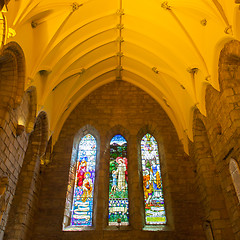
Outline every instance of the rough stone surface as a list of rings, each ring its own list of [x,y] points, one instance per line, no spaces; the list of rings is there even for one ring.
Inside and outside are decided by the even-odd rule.
[[[37,102],[34,90],[23,92],[24,80],[24,57],[15,45],[7,45],[3,51],[5,62],[0,63],[0,188],[6,187],[6,191],[0,199],[0,240],[5,230],[4,240],[33,240],[102,239],[141,239],[198,240],[207,239],[204,233],[204,224],[209,224],[215,240],[240,240],[240,213],[239,202],[229,168],[230,159],[233,158],[239,166],[240,160],[240,43],[236,41],[229,41],[221,52],[219,62],[219,93],[209,85],[206,90],[206,117],[196,110],[193,119],[193,142],[189,142],[190,156],[185,155],[182,145],[170,120],[158,103],[143,91],[127,82],[115,81],[99,88],[83,99],[67,119],[61,131],[59,138],[52,151],[51,144],[46,148],[48,137],[48,126],[46,114],[42,112],[37,119],[35,115]],[[92,133],[97,139],[98,149],[95,188],[95,202],[93,228],[85,231],[70,232],[62,231],[67,188],[72,150],[77,141],[88,132]],[[160,156],[164,192],[168,224],[161,229],[144,229],[143,195],[141,178],[140,141],[143,136],[147,132],[151,133],[158,141]],[[118,229],[107,227],[108,197],[109,143],[114,134],[122,134],[128,142],[129,176],[129,196],[130,226]],[[22,135],[16,136],[17,125],[21,119],[26,127]],[[49,164],[40,167],[40,162],[48,163],[51,159]]]
[[[116,81],[99,88],[84,99],[75,109],[64,124],[59,138],[53,149],[53,159],[43,174],[41,194],[39,200],[39,210],[34,218],[35,222],[33,234],[33,239],[126,239],[199,239],[204,239],[202,227],[200,206],[197,191],[194,185],[195,176],[193,166],[189,158],[184,152],[173,125],[161,107],[147,94],[138,88],[126,82],[120,82]],[[87,131],[89,124],[99,134],[98,147],[100,152],[96,171],[95,192],[95,203],[94,230],[79,232],[62,232],[62,226],[71,155],[74,137],[81,129]],[[150,132],[157,139],[160,149],[162,173],[168,221],[169,231],[143,231],[144,222],[143,215],[143,195],[140,171],[140,140],[146,132]],[[109,143],[114,134],[122,134],[126,139],[128,143],[129,174],[130,230],[107,229],[108,201],[108,189]]]

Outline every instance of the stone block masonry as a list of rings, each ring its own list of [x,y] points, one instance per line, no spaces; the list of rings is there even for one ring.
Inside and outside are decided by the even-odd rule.
[[[202,228],[200,203],[198,197],[197,189],[193,185],[195,176],[193,165],[189,158],[184,152],[173,125],[166,114],[157,102],[142,90],[124,81],[116,81],[105,85],[96,90],[80,102],[67,119],[63,127],[58,140],[53,149],[53,158],[51,162],[42,174],[42,188],[39,198],[39,209],[34,217],[33,240],[48,239],[121,239],[167,239],[198,240],[205,239]],[[92,230],[85,231],[63,232],[62,228],[69,172],[74,136],[82,129],[88,130],[88,126],[94,129],[100,137],[98,141],[100,151],[96,174],[94,223]],[[164,193],[168,223],[163,230],[159,228],[144,230],[144,223],[142,180],[140,164],[140,140],[147,131],[155,137],[159,144]],[[130,226],[119,230],[107,227],[108,203],[109,142],[115,134],[122,134],[126,139],[128,143],[129,177],[129,196]]]

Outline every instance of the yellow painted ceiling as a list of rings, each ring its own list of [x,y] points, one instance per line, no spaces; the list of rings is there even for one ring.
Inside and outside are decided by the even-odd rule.
[[[26,89],[34,85],[37,89],[37,97],[38,111],[46,111],[49,118],[49,127],[51,133],[56,140],[66,118],[78,103],[86,96],[97,88],[116,79],[130,82],[149,93],[164,109],[172,121],[187,152],[187,138],[192,139],[192,117],[193,111],[196,107],[205,115],[205,90],[208,83],[218,90],[218,74],[217,70],[219,53],[225,43],[233,39],[240,39],[240,14],[239,5],[232,0],[171,0],[167,1],[155,0],[80,0],[75,2],[67,0],[11,0],[8,6],[8,12],[4,13],[7,20],[8,30],[17,34],[10,34],[6,42],[15,41],[22,47],[26,58],[27,68]]]

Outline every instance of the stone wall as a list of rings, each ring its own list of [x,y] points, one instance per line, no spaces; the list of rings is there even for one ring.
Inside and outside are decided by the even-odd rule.
[[[6,228],[4,235],[4,240],[30,239],[34,213],[36,210],[38,201],[38,197],[41,185],[40,176],[40,162],[43,155],[46,149],[48,128],[48,124],[45,112],[41,112],[38,116],[35,123],[34,130],[29,137],[29,143],[26,152],[25,156],[18,179],[16,190],[10,210]]]
[[[190,156],[187,156],[184,152],[173,125],[159,104],[146,93],[133,85],[123,81],[116,81],[108,84],[96,90],[80,102],[67,119],[52,152],[51,145],[49,143],[48,156],[41,159],[45,151],[48,137],[48,126],[46,113],[42,112],[36,120],[36,91],[33,87],[24,92],[25,69],[24,56],[17,44],[13,43],[7,44],[3,50],[0,72],[0,188],[1,194],[0,200],[0,240],[6,227],[4,239],[8,240],[27,239],[41,240],[94,239],[168,239],[197,240],[206,239],[203,228],[209,224],[215,240],[225,240],[240,239],[240,216],[239,201],[233,183],[229,169],[229,163],[232,157],[239,166],[240,158],[240,43],[236,41],[231,41],[225,45],[220,55],[219,66],[219,79],[220,89],[219,93],[209,85],[206,91],[206,116],[201,115],[199,111],[195,111],[193,124],[194,142],[190,144]],[[98,150],[95,193],[95,200],[93,227],[88,230],[72,232],[62,230],[71,157],[75,136],[82,136],[87,133],[97,136]],[[140,139],[148,132],[155,137],[159,146],[163,185],[168,223],[161,227],[154,227],[145,226],[140,153]],[[111,138],[116,134],[122,134],[128,142],[129,197],[130,227],[107,227],[108,207],[108,193],[109,145]],[[17,125],[21,121],[26,129],[21,135],[17,135]],[[45,166],[40,166],[40,160],[48,162],[51,157],[51,162]]]
[[[207,116],[203,117],[200,113],[195,114],[195,119],[200,119],[204,125],[205,131],[205,137],[209,143],[208,149],[210,153],[209,156],[212,160],[214,168],[212,175],[218,178],[218,181],[210,181],[206,183],[206,187],[210,187],[212,183],[214,183],[215,189],[209,192],[207,197],[209,197],[219,188],[219,193],[222,192],[221,197],[224,201],[219,207],[218,211],[222,211],[222,214],[218,215],[218,233],[228,225],[227,220],[229,217],[230,225],[231,227],[236,239],[240,239],[240,215],[239,202],[233,184],[229,169],[229,164],[231,157],[235,159],[239,165],[240,161],[240,110],[240,43],[237,41],[231,41],[225,45],[225,46],[221,52],[219,62],[219,76],[220,92],[217,91],[210,86],[209,85],[206,91],[206,104]],[[230,239],[228,235],[224,237],[219,236],[215,239]],[[195,133],[194,139],[203,138],[203,136],[199,136]],[[210,169],[209,161],[205,166]],[[194,144],[196,150],[197,144],[195,140]],[[200,164],[200,167],[204,167],[204,164]],[[213,204],[217,204],[216,199]],[[202,147],[201,152],[204,148]]]
[[[28,137],[25,131],[17,137],[17,126],[20,120],[27,122],[29,111],[28,107],[29,105],[29,99],[28,95],[23,96],[24,92],[25,72],[25,60],[23,52],[20,46],[14,42],[10,42],[1,49],[0,59],[1,57],[0,70],[0,186],[1,190],[0,201],[0,240],[2,238],[8,217],[10,207],[15,191],[19,173],[20,172],[28,141]]]
[[[173,125],[159,104],[147,94],[135,86],[123,81],[115,81],[97,89],[79,103],[67,119],[63,127],[58,140],[53,148],[52,161],[42,173],[42,187],[39,199],[39,209],[34,217],[33,240],[59,239],[161,239],[167,239],[198,240],[205,239],[202,227],[202,211],[199,201],[199,197],[195,183],[194,165],[184,152]],[[98,141],[99,154],[96,175],[94,200],[96,204],[94,214],[93,228],[91,230],[72,232],[62,231],[65,204],[72,150],[74,139],[79,130],[84,132],[93,131],[99,136]],[[143,197],[140,162],[140,141],[143,135],[148,132],[153,135],[158,142],[159,146],[163,185],[168,223],[165,227],[156,229],[144,227],[143,204]],[[129,177],[130,226],[121,228],[107,227],[108,203],[108,180],[109,158],[109,145],[111,138],[116,134],[122,134],[128,143]]]
[[[204,123],[206,119],[201,115],[199,111],[195,111],[195,117],[193,126],[194,134],[194,141],[191,145],[191,153],[190,153],[192,161],[195,163],[196,169],[196,184],[198,187],[200,194],[200,200],[204,209],[204,218],[205,222],[208,222],[211,226],[214,238],[215,239],[223,240],[224,239],[229,240],[234,238],[230,222],[228,213],[226,209],[226,204],[222,188],[220,182],[220,175],[217,169],[216,163],[212,153],[206,129]]]
[[[27,112],[26,105],[28,104],[24,104],[16,110],[12,110],[8,113],[8,117],[2,122],[4,122],[0,130],[0,178],[7,177],[8,181],[5,194],[4,196],[1,196],[1,200],[4,202],[1,211],[3,215],[1,220],[0,229],[3,234],[3,230],[4,231],[8,217],[8,214],[13,197],[15,193],[17,183],[19,174],[20,173],[27,146],[28,142],[28,137],[26,132],[19,136],[16,136],[16,131],[18,120],[19,115],[25,116],[20,112]]]

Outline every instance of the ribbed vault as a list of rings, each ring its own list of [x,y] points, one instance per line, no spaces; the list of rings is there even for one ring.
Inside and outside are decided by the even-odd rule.
[[[8,3],[8,12],[4,14],[8,23],[8,28],[15,31],[17,35],[11,34],[7,41],[16,41],[23,49],[26,57],[27,69],[26,87],[35,86],[37,90],[38,111],[44,111],[48,114],[50,129],[54,135],[53,139],[57,138],[62,125],[75,106],[88,94],[97,88],[109,82],[116,80],[130,82],[143,89],[159,102],[173,122],[180,138],[183,142],[187,152],[187,138],[192,139],[192,117],[193,111],[196,107],[205,115],[205,88],[209,84],[218,89],[218,76],[217,69],[219,53],[224,44],[232,39],[240,39],[240,29],[236,22],[240,19],[239,6],[232,0],[171,0],[167,1],[155,0],[142,1],[132,0],[80,0],[75,2],[67,0],[19,0]]]

